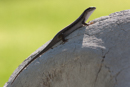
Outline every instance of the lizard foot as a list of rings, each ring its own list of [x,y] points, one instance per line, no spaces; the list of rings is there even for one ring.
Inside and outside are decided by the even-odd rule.
[[[68,39],[64,39],[64,41],[63,39],[61,44],[63,44],[68,41]]]

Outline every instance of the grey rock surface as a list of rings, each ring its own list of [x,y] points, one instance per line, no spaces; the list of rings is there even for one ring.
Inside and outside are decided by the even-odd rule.
[[[93,20],[94,24],[84,27],[81,28],[77,30],[67,37],[69,41],[64,44],[60,44],[63,42],[60,42],[55,46],[51,49],[42,55],[33,62],[23,71],[22,72],[12,84],[11,83],[13,79],[17,73],[30,59],[47,45],[47,44],[42,46],[20,65],[14,72],[7,83],[6,83],[4,87],[130,87],[130,10],[123,10],[125,11],[118,12]]]

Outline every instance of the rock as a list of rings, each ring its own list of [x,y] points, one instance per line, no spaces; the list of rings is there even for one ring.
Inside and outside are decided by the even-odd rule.
[[[68,38],[68,42],[61,44],[63,42],[59,42],[56,46],[49,50],[34,61],[25,69],[24,69],[12,84],[11,83],[19,70],[36,54],[41,50],[48,44],[44,45],[35,52],[18,67],[12,75],[9,80],[5,85],[4,87],[130,87],[130,54],[130,10],[125,10],[123,11],[114,13],[104,17],[98,18],[92,21],[94,24],[84,27],[81,28],[77,30],[67,37]]]

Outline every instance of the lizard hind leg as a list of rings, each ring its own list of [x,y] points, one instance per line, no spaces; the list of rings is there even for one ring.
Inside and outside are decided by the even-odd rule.
[[[63,33],[59,36],[59,39],[60,37],[63,42],[62,44],[63,44],[69,40],[67,39],[65,39],[65,37]]]

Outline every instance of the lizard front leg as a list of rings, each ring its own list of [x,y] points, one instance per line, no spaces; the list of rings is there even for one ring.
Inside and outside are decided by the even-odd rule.
[[[88,26],[92,24],[94,24],[94,22],[89,22],[87,23],[83,22],[83,24],[82,22],[83,26]]]

